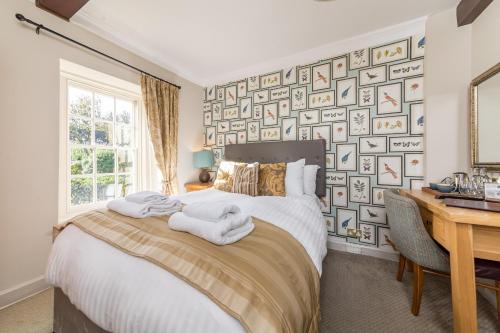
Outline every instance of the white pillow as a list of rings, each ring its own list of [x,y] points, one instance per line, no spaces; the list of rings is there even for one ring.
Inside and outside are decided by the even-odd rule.
[[[317,165],[305,165],[304,170],[304,192],[306,195],[310,195],[315,196],[316,184],[317,171],[321,168]]]
[[[287,196],[292,195],[304,195],[304,173],[305,159],[301,159],[295,162],[287,163],[286,173],[285,178],[285,190]]]

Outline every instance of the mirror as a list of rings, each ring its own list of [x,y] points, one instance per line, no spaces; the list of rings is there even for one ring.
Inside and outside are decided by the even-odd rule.
[[[500,69],[500,62],[498,64],[473,80],[470,89],[471,136],[472,167],[485,167],[491,170],[500,170]]]

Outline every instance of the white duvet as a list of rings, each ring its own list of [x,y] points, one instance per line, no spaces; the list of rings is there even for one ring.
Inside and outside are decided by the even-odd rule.
[[[116,333],[189,332],[194,333],[245,332],[238,321],[221,309],[206,296],[165,270],[145,260],[128,255],[109,245],[87,234],[71,224],[56,238],[48,263],[46,278],[49,283],[62,289],[74,305],[84,313],[95,323],[105,330]],[[306,196],[296,197],[251,197],[211,189],[182,195],[177,198],[186,204],[203,201],[227,200],[240,206],[243,212],[269,222],[287,231],[303,245],[320,274],[322,261],[326,254],[327,230],[316,198]]]

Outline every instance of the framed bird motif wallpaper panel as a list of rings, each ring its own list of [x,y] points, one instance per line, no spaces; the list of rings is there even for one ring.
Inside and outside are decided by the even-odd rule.
[[[324,139],[327,143],[326,196],[320,199],[329,235],[346,242],[375,247],[389,251],[393,250],[386,241],[389,234],[383,196],[384,188],[416,188],[423,184],[423,149],[424,121],[423,88],[425,36],[421,34],[341,54],[332,54],[331,58],[281,69],[206,88],[202,112],[205,131],[205,144],[213,149],[217,162],[212,171],[216,171],[218,163],[224,156],[224,145],[238,143]],[[361,237],[350,237],[347,229],[358,229]]]

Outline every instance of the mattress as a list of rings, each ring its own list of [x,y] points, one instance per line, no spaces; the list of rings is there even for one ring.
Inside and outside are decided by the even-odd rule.
[[[158,266],[142,259],[130,256],[70,225],[56,238],[47,267],[46,278],[49,283],[62,289],[72,303],[97,325],[108,331],[118,333],[147,332],[244,332],[243,328],[237,320],[225,312],[202,293]],[[319,273],[321,274],[321,263],[326,253],[327,231],[317,198],[305,196],[295,197],[252,197],[210,189],[186,194],[178,197],[185,204],[202,201],[226,200],[238,204],[244,212],[273,224],[288,232],[303,245]]]

